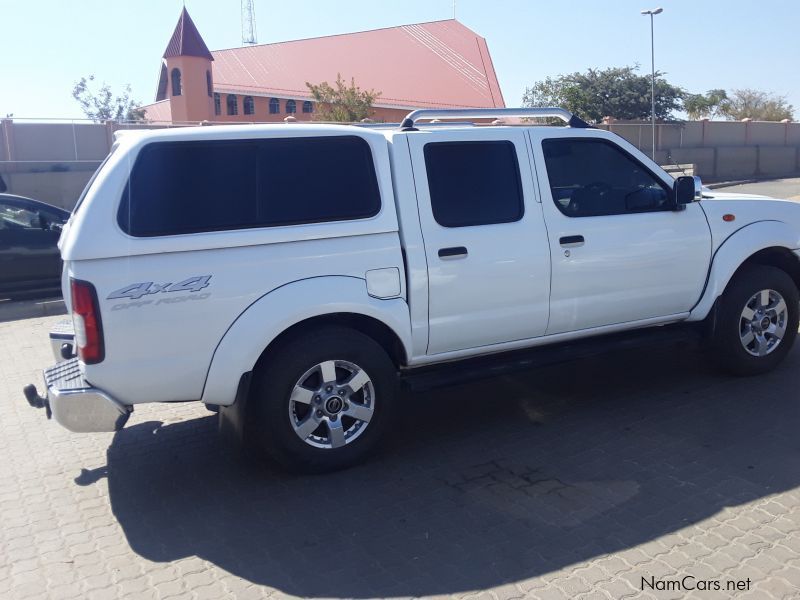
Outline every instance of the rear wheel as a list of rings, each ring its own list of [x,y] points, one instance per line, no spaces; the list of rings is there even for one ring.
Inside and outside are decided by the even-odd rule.
[[[781,362],[791,348],[798,332],[798,291],[794,282],[785,272],[774,267],[757,265],[750,267],[735,276],[720,299],[712,343],[715,362],[726,371],[739,375],[752,375],[767,372]]]
[[[265,452],[286,468],[307,472],[321,472],[341,469],[363,461],[372,454],[377,443],[385,434],[390,420],[396,393],[396,369],[383,348],[371,338],[357,331],[341,327],[327,327],[317,331],[293,337],[272,350],[257,370],[250,402],[253,408],[248,418],[249,437]]]

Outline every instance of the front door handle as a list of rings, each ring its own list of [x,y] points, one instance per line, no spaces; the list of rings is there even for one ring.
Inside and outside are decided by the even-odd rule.
[[[569,248],[582,246],[585,243],[584,236],[580,235],[574,235],[570,236],[565,236],[560,238],[559,242],[562,247]]]
[[[443,248],[438,250],[438,256],[442,259],[448,259],[463,258],[467,256],[468,254],[467,248],[462,246],[454,247]]]

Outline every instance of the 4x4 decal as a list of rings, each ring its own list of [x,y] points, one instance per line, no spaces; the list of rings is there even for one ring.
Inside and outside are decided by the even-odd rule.
[[[157,284],[153,282],[145,282],[128,285],[113,292],[106,298],[109,300],[126,298],[135,300],[141,298],[146,295],[155,294],[163,292],[197,292],[209,286],[210,275],[191,277],[177,283],[169,283]]]

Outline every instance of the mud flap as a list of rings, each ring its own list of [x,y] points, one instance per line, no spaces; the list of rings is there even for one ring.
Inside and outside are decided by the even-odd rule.
[[[250,387],[252,376],[252,372],[246,372],[241,376],[234,403],[232,405],[219,407],[218,416],[219,431],[222,437],[233,447],[237,450],[243,450],[245,445],[245,435],[246,413]]]

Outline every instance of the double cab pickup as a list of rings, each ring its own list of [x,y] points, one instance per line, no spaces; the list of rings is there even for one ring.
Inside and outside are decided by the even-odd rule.
[[[400,379],[490,355],[497,361],[535,347],[556,348],[577,340],[681,324],[703,330],[710,358],[732,374],[751,375],[768,372],[786,356],[798,332],[800,205],[787,201],[712,193],[692,177],[673,178],[625,139],[589,126],[563,109],[415,110],[399,125],[296,124],[194,127],[125,133],[88,186],[62,233],[63,290],[72,319],[75,338],[64,343],[64,359],[45,371],[46,394],[27,389],[29,402],[46,408],[59,423],[76,432],[118,430],[139,403],[197,401],[219,411],[222,428],[287,467],[311,471],[333,470],[365,460],[388,431],[404,395],[398,393]]]

